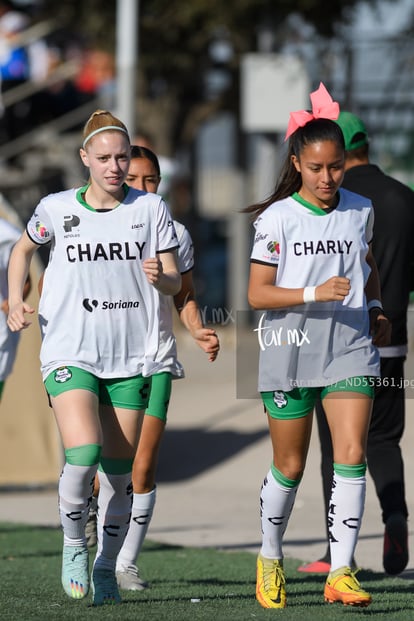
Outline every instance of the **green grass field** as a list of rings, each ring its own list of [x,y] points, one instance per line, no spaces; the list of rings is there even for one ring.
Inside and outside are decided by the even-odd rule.
[[[323,576],[299,574],[296,570],[299,560],[285,559],[289,607],[283,610],[263,610],[255,599],[255,556],[248,552],[229,552],[212,549],[183,548],[150,542],[146,543],[140,561],[140,569],[144,577],[151,582],[151,589],[137,593],[123,592],[123,603],[118,606],[106,606],[95,608],[91,606],[91,594],[83,601],[69,600],[60,586],[60,570],[62,537],[60,529],[25,526],[10,524],[0,524],[0,620],[40,620],[73,621],[78,618],[105,621],[243,621],[282,618],[287,621],[301,621],[373,619],[377,621],[412,621],[414,617],[414,580],[405,578],[393,578],[362,570],[358,576],[366,589],[372,593],[373,601],[370,607],[357,609],[336,604],[330,605],[323,601]]]

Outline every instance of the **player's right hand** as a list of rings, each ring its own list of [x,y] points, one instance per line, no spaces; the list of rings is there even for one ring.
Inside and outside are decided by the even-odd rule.
[[[7,320],[7,324],[9,328],[12,332],[16,332],[26,328],[30,326],[32,322],[28,322],[25,317],[25,314],[32,314],[36,311],[30,305],[24,302],[19,303],[15,304],[10,308]]]

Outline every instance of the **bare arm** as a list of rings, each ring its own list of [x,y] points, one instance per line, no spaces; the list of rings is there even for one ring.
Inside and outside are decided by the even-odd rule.
[[[32,286],[30,274],[27,277],[24,287],[23,292],[23,300],[25,300],[30,293]],[[5,299],[1,305],[1,309],[7,316],[9,312],[9,300]]]
[[[27,322],[25,318],[25,313],[32,314],[36,311],[24,301],[31,259],[38,246],[31,241],[26,232],[24,232],[13,248],[10,258],[8,272],[9,304],[9,313],[7,322],[11,331],[18,331],[28,327],[31,322]]]
[[[31,277],[29,273],[28,275],[25,282],[25,284],[23,290],[23,300],[26,300],[31,291],[32,287]]]
[[[192,270],[182,275],[182,285],[180,290],[174,297],[174,302],[181,321],[196,342],[204,352],[208,354],[209,361],[212,362],[216,359],[220,348],[219,339],[214,329],[204,327],[195,295],[195,290],[193,281]]]
[[[145,259],[142,264],[145,273],[149,282],[161,293],[165,295],[174,295],[178,293],[181,287],[181,276],[177,265],[176,250],[170,252],[158,253],[156,257]]]
[[[277,272],[277,267],[252,262],[250,268],[250,274],[248,290],[248,300],[250,305],[257,310],[284,308],[297,305],[304,304],[304,288],[290,288],[280,287],[274,284]],[[350,291],[350,282],[348,278],[337,276],[333,276],[322,284],[312,283],[315,287],[315,301],[319,302],[336,301],[343,301]]]

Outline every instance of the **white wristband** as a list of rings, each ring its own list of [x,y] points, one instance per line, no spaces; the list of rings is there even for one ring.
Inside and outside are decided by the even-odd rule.
[[[309,286],[304,288],[303,299],[303,301],[306,305],[306,303],[315,302],[316,300],[315,294],[316,288],[316,286]]]
[[[368,311],[374,308],[379,308],[377,309],[383,310],[382,304],[380,300],[376,299],[371,299],[367,304]]]

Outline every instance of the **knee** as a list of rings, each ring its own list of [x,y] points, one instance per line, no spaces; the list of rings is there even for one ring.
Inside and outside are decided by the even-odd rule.
[[[305,466],[305,462],[299,457],[295,456],[279,460],[274,459],[274,463],[279,471],[288,479],[295,481],[299,481],[302,478]]]
[[[335,452],[334,458],[334,462],[349,465],[357,465],[363,463],[366,459],[366,452],[365,447],[358,444],[353,444],[342,448]]]

